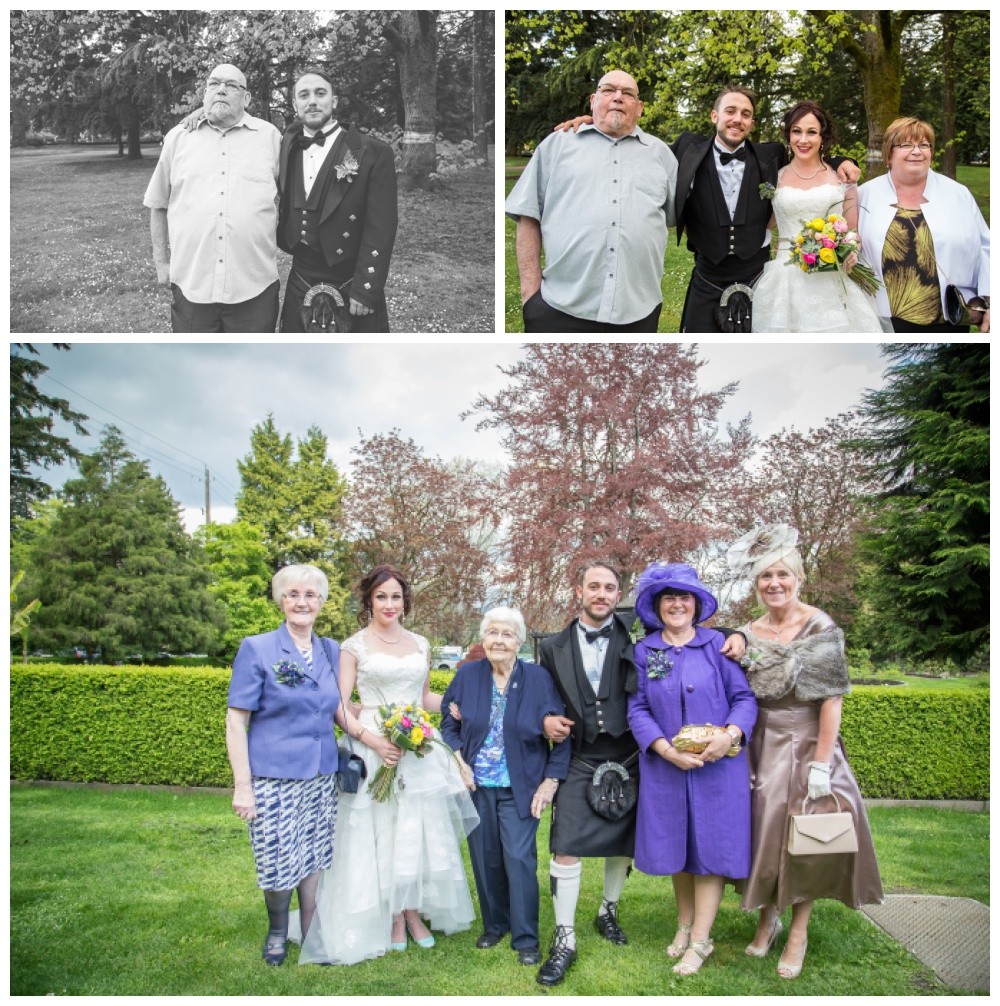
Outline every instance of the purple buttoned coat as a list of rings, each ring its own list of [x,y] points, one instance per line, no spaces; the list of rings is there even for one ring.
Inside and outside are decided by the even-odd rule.
[[[741,667],[719,653],[724,637],[715,630],[698,627],[694,639],[680,647],[668,645],[657,631],[635,645],[635,661],[638,671],[638,692],[629,698],[629,724],[640,749],[640,776],[634,865],[646,874],[665,875],[686,871],[738,879],[748,876],[750,865],[750,784],[746,749],[757,715],[757,703]],[[670,741],[684,724],[737,725],[744,733],[744,748],[736,758],[727,757],[685,772],[649,750],[660,736]],[[649,650],[663,650],[673,665],[663,678],[648,679]]]

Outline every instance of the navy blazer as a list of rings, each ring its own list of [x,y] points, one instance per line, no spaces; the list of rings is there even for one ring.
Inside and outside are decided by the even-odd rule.
[[[312,672],[308,668],[283,622],[277,630],[244,638],[233,662],[228,707],[251,711],[248,735],[250,769],[253,776],[277,778],[306,779],[336,771],[338,763],[337,743],[333,728],[333,718],[340,703],[338,679],[339,646],[336,641],[312,635]],[[281,684],[274,668],[283,661],[294,664],[305,678],[296,685]]]
[[[548,672],[543,667],[518,659],[515,664],[507,688],[508,697],[503,722],[504,750],[515,803],[522,820],[531,817],[531,799],[544,778],[566,779],[572,748],[566,741],[551,745],[544,734],[543,721],[547,715],[565,715],[565,707]],[[470,767],[486,739],[490,721],[493,684],[492,667],[487,658],[460,667],[442,698],[441,735],[453,749],[459,750]],[[450,702],[458,704],[462,720],[456,721],[449,713]]]

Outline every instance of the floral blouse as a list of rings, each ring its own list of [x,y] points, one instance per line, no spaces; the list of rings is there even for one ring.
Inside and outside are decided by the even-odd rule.
[[[473,766],[474,778],[477,785],[489,788],[510,787],[511,783],[506,760],[503,731],[503,721],[508,694],[499,690],[494,681],[492,688],[490,719],[490,727],[486,737],[476,756]]]

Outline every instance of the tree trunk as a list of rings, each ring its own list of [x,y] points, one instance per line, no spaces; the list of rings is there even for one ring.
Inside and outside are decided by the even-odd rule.
[[[399,69],[406,119],[402,144],[401,183],[403,188],[426,187],[437,165],[435,140],[436,130],[437,12],[424,11],[401,11],[386,25],[385,34],[393,48]]]
[[[142,156],[140,144],[141,140],[141,124],[137,115],[129,121],[127,131],[128,151],[128,160],[139,160]]]
[[[882,156],[882,146],[885,129],[899,115],[902,89],[902,63],[899,33],[893,30],[891,13],[887,11],[867,11],[861,13],[870,15],[870,22],[877,29],[864,34],[864,44],[866,59],[862,71],[868,129],[867,179],[871,179],[886,172]]]
[[[491,10],[473,11],[472,29],[473,33],[472,60],[473,139],[478,162],[485,164],[488,159],[488,140],[486,130],[487,112],[489,101],[486,84],[488,62],[493,53],[492,34],[489,30],[490,20],[493,16]]]
[[[939,144],[942,154],[940,169],[943,174],[952,179],[956,178],[957,159],[956,136],[954,54],[955,15],[949,11],[942,14],[942,75],[943,79],[942,96],[942,131]]]

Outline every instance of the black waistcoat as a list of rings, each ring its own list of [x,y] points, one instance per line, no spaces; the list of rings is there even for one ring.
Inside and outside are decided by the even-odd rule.
[[[734,216],[730,217],[717,171],[714,153],[710,149],[696,171],[692,190],[685,205],[686,225],[689,249],[715,265],[730,255],[746,260],[760,253],[771,212],[771,203],[759,197],[760,171],[756,156],[748,150],[742,183]]]
[[[329,174],[334,170],[335,153],[328,155],[313,184],[308,197],[306,197],[303,173],[303,152],[296,142],[290,151],[288,168],[291,191],[287,217],[284,224],[284,238],[289,248],[293,248],[301,241],[317,252],[321,252],[319,229],[323,195]]]
[[[608,642],[600,684],[596,696],[585,672],[581,654],[577,627],[575,622],[572,628],[572,648],[576,678],[583,708],[584,743],[593,743],[602,729],[617,739],[629,730],[627,711],[628,696],[626,691],[627,677],[630,665],[620,657],[622,647],[629,640],[620,638],[620,630],[614,631]]]

